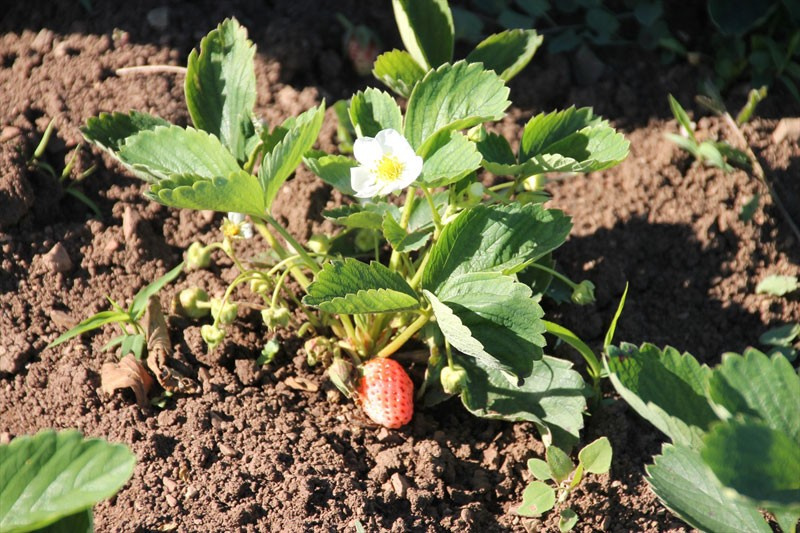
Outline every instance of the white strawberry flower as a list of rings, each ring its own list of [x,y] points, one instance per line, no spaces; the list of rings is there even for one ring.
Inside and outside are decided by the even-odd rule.
[[[351,187],[355,192],[355,196],[361,198],[371,198],[377,196],[383,196],[406,188],[420,175],[423,164],[422,158],[415,153],[408,142],[400,133],[393,129],[386,129],[377,133],[376,138],[364,137],[358,138],[353,145],[354,155],[360,166],[351,169]]]
[[[231,238],[240,238],[249,239],[253,237],[252,223],[246,222],[245,213],[229,212],[226,219],[224,219],[222,228],[224,236]]]

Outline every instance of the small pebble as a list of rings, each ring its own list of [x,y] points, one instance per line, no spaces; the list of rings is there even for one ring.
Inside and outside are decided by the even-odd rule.
[[[399,498],[405,498],[407,494],[407,491],[410,486],[410,484],[406,477],[396,472],[391,475],[390,481],[392,485],[394,491]]]
[[[218,447],[221,453],[225,456],[230,457],[234,457],[238,455],[238,452],[233,448],[223,443],[219,443]]]
[[[138,226],[142,219],[142,216],[136,211],[129,206],[128,205],[125,209],[122,220],[123,235],[126,241],[131,241],[136,235]]]
[[[17,127],[13,126],[4,126],[0,132],[0,142],[5,142],[10,140],[20,135],[21,133],[21,129]]]
[[[800,140],[800,118],[784,118],[779,121],[772,135],[773,142],[777,144],[787,139],[792,142]]]
[[[177,483],[171,479],[167,477],[163,477],[162,479],[162,483],[167,490],[171,491],[175,491],[177,488]]]
[[[191,485],[187,487],[185,494],[185,498],[188,500],[192,499],[198,494],[198,490],[193,486],[192,487]]]
[[[43,257],[43,263],[50,271],[58,273],[67,272],[73,268],[73,263],[64,247],[61,243],[56,243],[54,247]]]
[[[170,494],[166,494],[165,498],[167,502],[171,507],[175,507],[176,506],[178,502],[176,498]]]

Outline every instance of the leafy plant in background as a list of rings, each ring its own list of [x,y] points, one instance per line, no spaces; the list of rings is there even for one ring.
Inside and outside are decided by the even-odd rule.
[[[607,363],[610,379],[616,390],[631,407],[669,437],[672,442],[663,445],[662,452],[647,469],[647,483],[667,508],[692,526],[704,531],[768,532],[772,530],[758,509],[768,510],[784,531],[794,532],[800,515],[800,377],[783,355],[775,354],[770,357],[751,347],[742,354],[726,353],[720,364],[713,368],[702,365],[692,356],[669,347],[662,350],[650,344],[635,345],[624,344],[609,349]]]
[[[792,363],[797,357],[798,349],[796,340],[800,337],[800,323],[795,322],[778,326],[767,331],[759,337],[759,343],[763,346],[769,347],[768,356],[778,352],[783,355]],[[778,297],[782,297],[800,289],[800,283],[796,276],[780,275],[770,275],[761,280],[756,287],[756,293]]]
[[[22,533],[28,531],[66,531],[77,533],[93,531],[92,505],[114,495],[131,477],[135,464],[135,457],[125,445],[109,443],[101,439],[85,438],[76,430],[59,431],[43,430],[33,436],[21,436],[0,447],[0,530],[9,533]]]
[[[609,440],[604,436],[583,447],[578,454],[578,466],[574,464],[567,453],[552,444],[546,448],[545,460],[534,458],[528,460],[528,469],[535,479],[526,488],[523,493],[523,502],[517,510],[518,514],[529,517],[537,517],[566,502],[570,494],[580,483],[586,473],[603,474],[609,471],[612,458],[612,450]],[[579,519],[575,511],[567,507],[560,510],[559,530],[563,532],[572,531]],[[552,483],[556,488],[551,487]]]
[[[569,444],[577,439],[589,390],[570,363],[544,354],[546,332],[578,340],[574,333],[544,320],[540,300],[553,276],[551,252],[564,242],[572,223],[563,212],[541,206],[542,197],[526,198],[520,185],[533,173],[593,171],[611,167],[627,156],[628,141],[585,108],[537,116],[526,125],[519,154],[510,154],[509,141],[483,131],[481,123],[501,119],[510,103],[504,80],[526,64],[539,41],[534,32],[508,32],[487,40],[465,61],[452,62],[453,19],[444,1],[394,2],[400,32],[409,51],[392,51],[377,58],[375,75],[409,98],[404,114],[390,94],[373,88],[357,92],[350,101],[348,112],[356,138],[353,143],[355,159],[310,150],[321,128],[324,106],[315,107],[269,131],[254,116],[255,91],[254,48],[235,19],[222,22],[190,55],[184,91],[194,127],[180,127],[141,112],[104,114],[88,121],[82,133],[151,185],[147,197],[169,206],[230,212],[222,226],[223,241],[206,246],[194,245],[187,251],[187,264],[205,266],[211,249],[219,249],[229,256],[239,271],[220,301],[224,309],[235,288],[246,283],[263,304],[256,304],[268,329],[293,326],[300,337],[309,336],[305,346],[309,364],[322,363],[339,389],[361,401],[356,385],[367,360],[394,356],[411,341],[429,348],[428,366],[422,392],[430,403],[458,394],[469,411],[479,416],[535,422],[547,439]],[[274,198],[301,160],[323,180],[353,200],[322,214],[343,228],[338,236],[316,235],[304,247],[271,214]],[[253,231],[246,215],[270,247],[267,252],[245,261],[236,250]],[[211,350],[226,336],[221,312],[200,330]],[[390,398],[380,409],[387,420],[406,420],[391,409],[408,406],[407,397]],[[477,177],[482,166],[512,180],[486,188]],[[592,286],[573,283],[581,304],[593,301]],[[590,374],[596,385],[602,369],[589,350]],[[292,277],[306,294],[301,300],[285,285]],[[406,193],[402,208],[388,201],[389,195]],[[200,313],[188,298],[183,310]],[[291,314],[289,305],[298,306],[304,313]],[[494,152],[483,153],[487,140]]]
[[[613,7],[601,0],[573,0],[554,2],[547,0],[500,0],[484,1],[472,0],[467,8],[453,8],[453,14],[456,22],[457,36],[471,42],[477,42],[488,28],[499,26],[507,29],[528,28],[536,27],[547,39],[547,50],[551,55],[574,50],[582,46],[605,46],[625,44],[635,44],[649,50],[659,47],[667,51],[681,48],[680,43],[673,37],[663,16],[663,6],[661,0],[628,0]],[[622,28],[625,23],[630,23],[631,29]]]
[[[81,190],[75,187],[96,171],[96,167],[93,166],[81,173],[74,179],[71,178],[72,171],[78,155],[83,145],[77,146],[73,152],[69,160],[60,173],[50,164],[42,159],[44,155],[51,138],[54,128],[54,120],[51,120],[46,129],[29,162],[30,166],[39,171],[45,173],[58,182],[61,186],[64,193],[72,196],[89,207],[98,218],[103,217],[96,203],[86,196]]]

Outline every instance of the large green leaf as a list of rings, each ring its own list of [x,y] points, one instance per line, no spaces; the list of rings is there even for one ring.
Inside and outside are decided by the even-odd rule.
[[[571,228],[571,220],[560,211],[544,209],[541,205],[510,205],[477,206],[464,211],[454,220],[447,224],[430,252],[430,258],[423,275],[422,286],[433,292],[451,276],[469,272],[501,272],[514,273],[529,263],[541,257],[563,244]]]
[[[424,77],[425,71],[411,56],[407,51],[393,50],[379,55],[374,64],[373,75],[398,95],[403,97],[408,98],[416,84]]]
[[[523,166],[517,163],[517,159],[513,152],[510,144],[507,139],[501,135],[489,132],[477,143],[477,147],[483,158],[482,164],[486,169],[494,174],[501,176],[506,175],[518,175],[522,170]]]
[[[281,186],[295,170],[302,160],[304,154],[311,149],[319,134],[324,116],[325,106],[324,101],[320,106],[314,107],[306,111],[293,120],[291,126],[286,134],[264,158],[259,169],[258,178],[264,191],[264,200],[266,205],[269,209]]]
[[[169,179],[164,179],[152,185],[146,195],[153,200],[168,206],[200,210],[212,210],[222,212],[239,212],[258,217],[263,216],[267,209],[260,183],[256,177],[242,170],[229,173],[227,177],[204,178],[194,175],[174,175]]]
[[[84,137],[89,141],[106,150],[116,157],[121,146],[126,139],[142,131],[154,129],[158,126],[170,126],[169,122],[159,117],[136,111],[126,114],[117,112],[111,113],[102,113],[96,117],[92,117],[87,120],[86,125],[81,128]]]
[[[717,418],[706,397],[705,392],[711,371],[706,365],[701,366],[691,354],[681,354],[673,348],[667,347],[662,351],[650,344],[644,344],[639,348],[629,344],[622,344],[620,348],[608,346],[609,356],[606,361],[611,381],[617,391],[634,410],[668,436],[675,443],[698,449],[702,446],[702,435]]]
[[[78,431],[70,430],[59,432],[44,430],[33,436],[18,437],[8,444],[0,446],[0,530],[8,533],[27,531],[40,528],[90,507],[97,502],[114,495],[132,475],[136,457],[123,445],[109,443],[99,439],[84,439]]]
[[[567,172],[586,172],[606,169],[624,160],[629,151],[629,142],[605,122],[594,116],[591,108],[578,109],[571,107],[566,110],[537,115],[529,120],[524,129],[519,152],[519,163],[525,165],[524,172],[530,174],[556,171]]]
[[[395,17],[402,40],[409,53],[420,66],[426,70],[437,67],[452,60],[454,40],[454,30],[452,16],[447,0],[392,0]]]
[[[716,424],[704,439],[705,445],[701,452],[702,458],[724,485],[732,488],[761,507],[777,509],[800,511],[800,444],[782,432],[771,428],[763,422],[753,421],[731,421],[724,423]],[[794,418],[800,417],[800,412],[794,411]]]
[[[157,181],[170,178],[174,175],[192,175],[207,179],[226,176],[241,169],[236,160],[215,136],[199,130],[171,125],[169,126],[158,126],[152,130],[145,130],[127,138],[120,147],[119,156],[122,161],[137,170],[147,174]]]
[[[390,214],[393,219],[400,219],[400,211],[398,207],[392,204],[385,202],[378,202],[376,203],[368,203],[344,205],[330,210],[323,211],[323,216],[345,227],[381,230],[383,226],[383,222],[386,215]]]
[[[370,87],[365,91],[358,91],[351,99],[349,111],[351,121],[359,137],[375,137],[378,132],[385,129],[393,129],[399,132],[402,131],[402,115],[399,107],[392,96],[385,92]]]
[[[314,282],[308,287],[308,294],[302,299],[305,305],[317,307],[326,312],[346,314],[394,312],[418,308],[419,302],[416,293],[401,276],[375,261],[368,264],[347,257],[344,261],[335,261],[326,265],[317,275]]]
[[[415,87],[410,97],[405,119],[404,134],[418,154],[425,158],[433,147],[441,146],[441,137],[448,138],[451,131],[468,128],[489,120],[498,120],[503,117],[505,110],[511,103],[507,100],[509,90],[495,72],[484,70],[480,64],[472,64],[460,61],[452,65],[444,65],[434,71],[430,71]]]
[[[327,155],[323,152],[313,152],[304,156],[303,161],[308,168],[325,182],[343,193],[351,196],[355,194],[354,190],[351,186],[351,169],[358,166],[358,162],[349,157],[341,155]]]
[[[800,378],[786,358],[778,354],[770,358],[756,349],[749,349],[741,356],[737,354],[724,354],[722,363],[716,367],[709,381],[709,396],[716,406],[724,411],[721,415],[745,415],[760,418],[772,428],[785,434],[800,447]]]
[[[189,55],[184,88],[187,106],[194,125],[198,128],[217,136],[239,161],[245,161],[248,155],[245,148],[247,132],[252,129],[251,118],[256,99],[256,80],[254,66],[255,47],[247,38],[247,31],[234,19],[226,19],[201,40],[199,54],[195,48]]]
[[[666,507],[693,527],[701,530],[715,532],[768,533],[772,531],[754,505],[735,501],[728,496],[724,487],[704,463],[699,453],[685,446],[664,444],[661,455],[656,457],[654,464],[646,467],[648,475],[646,479],[652,489]]]
[[[431,231],[417,231],[409,232],[403,228],[392,214],[387,213],[383,218],[381,227],[384,237],[397,252],[409,252],[417,250],[426,244],[431,237]]]
[[[779,2],[759,0],[708,0],[708,10],[711,20],[723,34],[741,36],[761,25],[779,6]]]
[[[94,533],[93,511],[91,507],[72,515],[62,518],[40,529],[37,529],[37,533]]]
[[[421,175],[419,179],[430,187],[445,186],[458,181],[480,167],[482,158],[475,144],[464,135],[458,132],[453,132],[448,142],[434,152],[424,161]]]
[[[541,45],[543,38],[537,34],[535,30],[514,29],[491,35],[482,41],[465,59],[469,62],[476,62],[483,63],[484,68],[495,71],[501,78],[507,81],[512,78],[529,63],[537,49]]]
[[[542,359],[542,348],[546,343],[544,338],[545,326],[541,319],[544,313],[537,301],[531,298],[531,289],[513,278],[499,273],[472,272],[452,276],[439,287],[435,297],[448,308],[470,332],[470,337],[481,344],[482,350],[469,352],[469,347],[442,329],[448,341],[463,353],[481,359],[484,367],[501,369],[521,377],[529,376],[536,360]]]
[[[468,372],[468,385],[462,390],[461,397],[464,407],[477,416],[513,421],[527,421],[536,423],[544,431],[551,431],[555,444],[565,449],[570,447],[579,439],[579,432],[583,425],[583,413],[586,407],[587,388],[579,373],[575,372],[568,361],[547,356],[534,365],[533,373],[519,385],[512,384],[502,371],[482,367],[478,360],[456,354],[455,358]]]

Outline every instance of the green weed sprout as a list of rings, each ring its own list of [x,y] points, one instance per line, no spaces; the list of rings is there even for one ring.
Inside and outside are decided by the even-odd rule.
[[[601,437],[579,450],[577,467],[566,452],[553,445],[546,447],[546,460],[533,458],[528,461],[528,469],[535,479],[526,488],[523,493],[523,501],[516,513],[528,517],[539,517],[556,507],[562,507],[571,493],[580,483],[586,473],[603,474],[609,472],[612,458],[612,450],[609,440],[605,437]],[[563,532],[572,530],[580,518],[570,507],[565,507],[560,510],[559,530]]]
[[[80,190],[76,186],[95,172],[96,168],[93,166],[81,173],[73,179],[70,179],[71,174],[78,155],[83,145],[79,144],[74,150],[67,163],[59,174],[52,165],[43,160],[44,153],[50,141],[54,128],[54,119],[49,122],[41,139],[28,163],[32,167],[40,172],[44,172],[53,178],[58,180],[63,189],[63,192],[72,196],[90,208],[97,217],[101,218],[102,214],[94,201],[89,198]]]
[[[572,221],[561,211],[544,207],[545,194],[530,195],[531,176],[607,170],[628,156],[628,141],[589,109],[572,108],[536,116],[527,123],[516,153],[507,139],[486,130],[484,123],[502,119],[509,105],[506,81],[529,61],[540,39],[534,32],[508,32],[487,40],[464,60],[453,62],[453,21],[446,1],[429,0],[422,2],[394,2],[395,14],[407,51],[395,50],[378,58],[373,69],[379,79],[409,98],[404,113],[391,94],[374,88],[359,91],[345,104],[336,104],[338,115],[347,114],[354,158],[312,150],[323,121],[324,103],[269,129],[255,114],[254,47],[236,20],[225,20],[189,55],[184,91],[193,126],[183,128],[142,112],[102,114],[89,120],[82,131],[87,139],[112,154],[124,167],[151,184],[146,196],[167,206],[225,212],[220,242],[191,246],[186,259],[193,269],[207,267],[212,249],[230,257],[239,273],[218,301],[211,306],[213,321],[200,329],[210,349],[222,342],[235,305],[259,310],[267,330],[292,327],[305,342],[309,363],[337,369],[335,381],[348,396],[359,376],[347,374],[374,358],[391,358],[412,343],[429,349],[427,374],[417,397],[432,404],[457,393],[468,410],[479,416],[534,422],[548,439],[570,445],[577,440],[589,389],[570,363],[545,354],[545,333],[580,341],[572,332],[544,320],[540,301],[555,273],[552,252],[565,242]],[[348,199],[341,206],[321,213],[341,228],[336,234],[313,236],[305,246],[289,233],[271,213],[279,190],[301,162]],[[245,261],[237,250],[244,239],[262,237],[268,250]],[[586,304],[593,299],[591,284],[571,282],[576,302]],[[583,351],[595,388],[603,368],[589,349]],[[247,285],[256,301],[231,302],[234,289]],[[482,185],[483,170],[497,175],[496,185]],[[273,343],[258,360],[266,364],[278,350]],[[300,295],[286,287],[291,278],[304,294]]]
[[[142,320],[146,312],[149,299],[156,294],[166,285],[178,277],[183,269],[184,263],[181,263],[164,275],[141,289],[134,297],[126,309],[112,299],[107,297],[113,309],[99,312],[87,318],[74,327],[61,335],[49,344],[48,348],[54,347],[72,338],[111,323],[116,324],[120,329],[122,333],[107,343],[103,348],[104,351],[120,345],[120,359],[129,353],[133,353],[137,360],[141,360],[146,341],[146,331]]]

